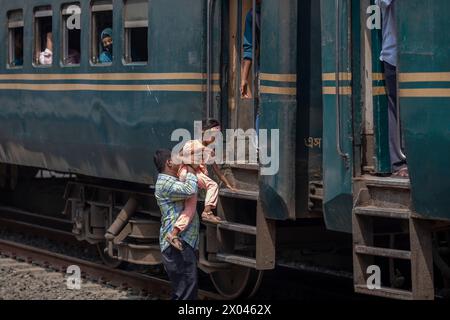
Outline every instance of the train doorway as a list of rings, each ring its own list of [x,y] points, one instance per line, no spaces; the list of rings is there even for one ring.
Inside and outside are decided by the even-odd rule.
[[[229,68],[227,88],[228,94],[228,119],[229,127],[233,129],[242,129],[246,131],[249,129],[257,129],[257,111],[259,103],[259,78],[258,80],[259,68],[260,9],[260,0],[234,0],[229,2],[228,41],[229,55]],[[255,15],[256,19],[252,19]]]
[[[259,188],[259,166],[257,158],[257,148],[258,144],[256,131],[257,127],[256,123],[259,98],[258,82],[259,56],[259,0],[231,0],[220,1],[221,15],[221,62],[222,122],[225,129],[232,129],[226,133],[226,152],[222,169],[225,175],[234,186],[234,190],[222,187],[219,192],[219,203],[216,211],[223,221],[218,228],[207,226],[204,236],[205,240],[204,246],[200,245],[200,266],[210,274],[211,281],[219,293],[229,299],[244,297],[250,297],[255,294],[261,283],[264,270],[268,269],[263,258],[270,256],[274,250],[267,254],[268,250],[264,245],[265,252],[257,245],[266,242],[262,239],[266,234],[261,228],[266,222],[258,208]],[[209,28],[208,54],[214,49],[218,35],[213,33],[218,29]],[[207,110],[208,116],[214,116],[213,103],[207,96],[208,102]],[[212,61],[214,57],[208,56],[208,71],[213,70]],[[211,6],[218,5],[219,1],[211,0]],[[270,269],[272,269],[274,258],[270,257]],[[212,11],[208,20],[212,21],[214,16]],[[209,71],[209,81],[214,78]],[[274,227],[269,230],[274,232]]]
[[[363,155],[362,172],[377,175],[399,174],[402,168],[406,166],[406,158],[403,140],[398,89],[398,80],[396,68],[397,60],[396,53],[388,47],[391,41],[397,42],[396,27],[390,15],[390,7],[383,10],[379,7],[373,6],[377,2],[372,0],[364,0],[361,4],[362,8],[372,6],[371,15],[364,15],[360,22],[362,47],[361,58],[362,62],[361,77],[364,89],[363,95],[364,107],[362,111],[362,119],[363,137],[362,135]],[[383,37],[387,46],[383,49]]]

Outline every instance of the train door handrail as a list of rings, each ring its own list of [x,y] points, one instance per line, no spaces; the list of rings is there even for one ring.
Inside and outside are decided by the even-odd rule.
[[[208,0],[207,17],[207,94],[206,113],[208,118],[213,118],[212,101],[212,88],[211,84],[212,80],[212,28],[213,20],[212,13],[215,0]]]
[[[398,94],[397,95],[396,107],[397,109],[397,135],[396,139],[398,140],[397,143],[398,152],[403,161],[407,159],[407,158],[402,149],[402,139],[401,120],[400,105],[398,97]],[[396,89],[398,93],[398,91],[398,86]]]

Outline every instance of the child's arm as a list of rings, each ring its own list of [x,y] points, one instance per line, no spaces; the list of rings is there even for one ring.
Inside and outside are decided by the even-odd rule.
[[[221,171],[217,164],[215,163],[213,163],[212,166],[215,173],[219,178],[225,185],[227,188],[231,190],[236,192],[237,190],[231,184]]]
[[[184,182],[186,181],[187,174],[188,172],[187,165],[182,165],[182,166],[178,172],[178,175],[179,181]]]
[[[175,201],[184,200],[193,196],[198,193],[198,180],[193,169],[188,169],[187,177],[185,182],[177,181],[167,185],[168,190],[166,190],[169,199]]]

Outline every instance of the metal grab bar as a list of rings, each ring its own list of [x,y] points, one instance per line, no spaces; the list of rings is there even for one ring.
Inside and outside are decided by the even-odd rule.
[[[402,138],[401,125],[400,106],[398,95],[397,93],[396,109],[397,107],[397,139],[398,139],[397,143],[398,150],[397,150],[402,160],[406,160],[407,158],[402,149]]]
[[[212,27],[213,21],[212,13],[215,0],[208,0],[207,17],[207,96],[206,113],[208,118],[214,117],[212,106],[212,88],[211,84],[212,80]]]
[[[256,59],[256,49],[257,51],[256,45],[257,41],[256,36],[257,38],[256,29],[257,14],[256,11],[256,0],[252,0],[252,54],[252,66],[253,88],[253,97],[252,101],[253,105],[253,110],[255,110],[255,104],[258,94],[258,82],[256,71],[256,66],[258,62]]]
[[[341,144],[341,129],[340,94],[340,71],[339,73],[340,67],[340,0],[335,0],[335,12],[336,25],[335,29],[336,33],[335,46],[335,70],[336,92],[335,98],[336,108],[336,146],[339,156],[343,158],[347,162],[349,159],[349,154],[344,152],[343,152]]]

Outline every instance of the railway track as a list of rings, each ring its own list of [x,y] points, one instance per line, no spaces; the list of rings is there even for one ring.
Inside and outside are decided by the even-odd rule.
[[[139,295],[131,290],[123,290],[100,283],[86,279],[79,283],[80,287],[74,287],[79,284],[72,281],[63,273],[51,268],[44,268],[28,262],[24,262],[0,255],[0,272],[2,281],[0,283],[0,299],[5,300],[153,300],[157,297]]]
[[[5,227],[10,230],[25,235],[32,235],[40,239],[48,239],[61,244],[65,243],[73,248],[69,250],[62,246],[63,251],[58,247],[49,252],[46,244],[38,243],[37,248],[33,241],[28,241],[17,243],[15,237],[7,237],[8,240],[0,240],[0,253],[24,261],[30,261],[41,266],[49,266],[60,271],[65,274],[68,266],[73,265],[79,266],[86,279],[93,279],[97,282],[109,283],[118,288],[128,288],[165,299],[170,295],[170,283],[156,274],[149,274],[134,270],[113,269],[102,264],[96,254],[86,256],[70,251],[76,248],[92,249],[92,245],[77,240],[71,232],[72,224],[69,220],[29,212],[17,208],[0,205],[0,226]],[[329,287],[328,279],[315,281],[313,284],[305,283],[304,278],[309,278],[309,273],[298,274],[296,269],[281,267],[281,271],[266,272],[265,283],[255,298],[260,299],[278,299],[285,297],[296,299],[301,297],[306,299],[312,295],[319,296],[317,292],[309,288],[322,287]],[[203,288],[208,290],[199,292],[199,298],[211,300],[224,299],[220,295],[210,292],[209,284],[205,281]],[[279,285],[280,280],[286,278],[297,277],[295,282],[299,284],[287,290],[286,285]],[[350,287],[351,283],[350,278],[344,277],[349,281],[348,290],[340,290],[351,296],[353,292]],[[342,292],[331,294],[326,288],[327,296],[342,296]],[[336,286],[347,286],[347,282],[338,282]],[[342,275],[334,275],[338,278],[342,278]],[[68,252],[71,256],[66,256]]]
[[[5,256],[18,260],[26,261],[46,268],[50,267],[65,273],[68,267],[72,265],[78,266],[81,270],[82,274],[85,278],[92,279],[123,289],[131,288],[135,290],[139,290],[143,295],[150,294],[153,296],[157,296],[163,299],[169,299],[171,290],[170,282],[159,278],[138,273],[116,269],[112,269],[100,264],[61,254],[5,240],[0,240],[0,253]],[[218,295],[207,291],[199,290],[199,299],[204,300],[217,300],[222,298]]]
[[[102,264],[46,250],[42,248],[38,248],[13,241],[0,239],[0,254],[18,260],[27,261],[45,267],[51,267],[66,274],[67,266],[74,265],[80,267],[83,276],[88,279],[94,279],[100,282],[109,284],[122,289],[130,288],[137,291],[164,299],[169,299],[171,290],[170,282],[160,278],[153,276],[136,272],[110,268]],[[12,207],[0,206],[0,226],[6,227],[24,234],[32,234],[36,236],[45,237],[60,242],[76,244],[79,246],[86,244],[81,243],[69,232],[71,225],[70,221],[65,220],[48,216],[44,216],[22,210]],[[202,290],[199,291],[199,299],[204,300],[218,300],[224,298],[215,293]]]

